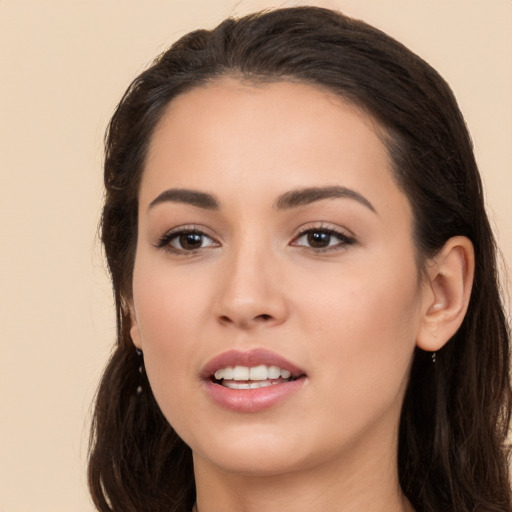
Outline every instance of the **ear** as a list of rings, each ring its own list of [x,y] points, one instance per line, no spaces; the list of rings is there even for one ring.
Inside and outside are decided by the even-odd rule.
[[[141,336],[136,315],[135,307],[134,306],[133,299],[123,301],[126,305],[126,309],[128,310],[128,314],[130,319],[130,334],[132,341],[134,345],[137,349],[142,350]]]
[[[456,332],[462,323],[468,307],[473,282],[474,268],[474,252],[472,243],[467,237],[458,236],[449,239],[435,257],[429,261],[426,272],[422,308],[422,316],[416,344],[420,348],[426,351],[436,351],[443,347]]]

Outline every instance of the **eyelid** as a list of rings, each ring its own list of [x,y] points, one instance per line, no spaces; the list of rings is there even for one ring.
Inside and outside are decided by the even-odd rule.
[[[213,247],[219,247],[221,244],[215,237],[208,233],[209,229],[195,224],[185,225],[178,226],[166,231],[163,235],[159,236],[154,246],[159,249],[163,249],[171,253],[181,255],[191,255],[196,253],[199,251]],[[171,244],[172,241],[182,234],[188,234],[198,234],[211,240],[214,243],[205,247],[201,247],[194,249],[187,250],[174,247]]]
[[[318,223],[309,223],[302,226],[298,229],[296,234],[290,244],[290,245],[301,248],[314,251],[316,253],[323,253],[331,251],[342,250],[347,246],[352,245],[357,242],[355,235],[347,229],[332,225],[324,222]],[[298,244],[297,242],[300,238],[314,231],[330,234],[336,237],[341,241],[337,244],[321,248],[307,247],[309,246]]]

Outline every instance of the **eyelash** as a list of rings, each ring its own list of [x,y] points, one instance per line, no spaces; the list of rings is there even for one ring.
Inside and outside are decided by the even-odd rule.
[[[181,255],[192,255],[203,249],[211,247],[218,247],[221,245],[204,232],[194,226],[185,226],[166,233],[159,240],[156,245],[157,248],[163,249],[171,253]],[[296,247],[302,247],[313,251],[314,253],[319,254],[342,249],[346,246],[352,245],[356,242],[355,238],[347,235],[335,229],[321,226],[317,227],[311,227],[303,228],[289,245]],[[188,249],[173,246],[172,242],[178,240],[182,236],[194,236],[201,237],[201,243],[207,238],[211,242],[209,245]],[[320,234],[327,237],[328,245],[325,247],[315,247],[303,245],[297,242],[302,238],[307,236],[311,236],[314,234]],[[331,237],[337,238],[339,242],[331,246]]]
[[[217,247],[219,246],[218,242],[214,241],[211,237],[199,229],[193,226],[184,226],[166,233],[161,237],[156,245],[157,248],[160,248],[174,254],[185,255],[189,255],[194,254],[205,248],[204,246],[190,249],[175,247],[172,244],[173,241],[178,240],[182,236],[196,236],[201,237],[204,242],[205,238],[210,240],[213,243],[205,247]]]
[[[322,226],[317,227],[307,227],[302,229],[291,244],[292,246],[305,247],[313,251],[317,254],[340,250],[347,246],[352,245],[356,242],[355,238],[335,229]],[[330,245],[331,239],[329,238],[333,237],[337,238],[339,242],[331,246],[316,248],[311,246],[304,246],[297,243],[301,238],[314,234],[319,234],[329,236],[328,242]]]

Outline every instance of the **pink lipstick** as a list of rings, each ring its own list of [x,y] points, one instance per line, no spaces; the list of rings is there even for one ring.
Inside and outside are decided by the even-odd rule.
[[[228,351],[214,358],[206,364],[201,374],[207,393],[213,401],[222,407],[239,412],[257,412],[274,406],[299,390],[305,382],[306,376],[304,371],[278,354],[262,349],[258,349],[246,352],[236,351]]]

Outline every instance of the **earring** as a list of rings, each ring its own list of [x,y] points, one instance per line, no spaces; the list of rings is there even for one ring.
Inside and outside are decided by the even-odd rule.
[[[137,355],[140,359],[140,364],[138,368],[140,382],[142,380],[143,366],[142,351],[136,347],[135,351],[136,350]],[[142,393],[142,387],[143,386],[139,385],[136,390],[136,394],[139,395]]]
[[[435,365],[436,361],[436,354],[435,350],[432,354],[432,361]],[[433,335],[434,338],[437,338],[438,334],[437,331],[433,331],[432,335]]]

